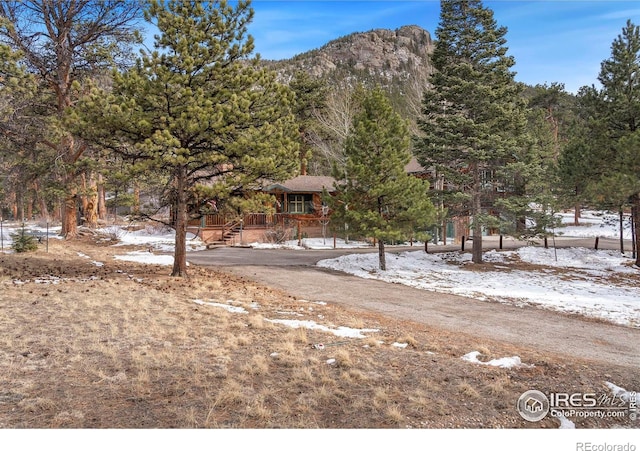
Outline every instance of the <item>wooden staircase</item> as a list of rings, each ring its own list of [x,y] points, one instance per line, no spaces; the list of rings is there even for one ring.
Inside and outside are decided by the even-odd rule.
[[[221,240],[207,242],[207,249],[213,248],[217,246],[224,246],[228,245],[235,240],[236,237],[240,234],[241,230],[241,221],[234,221],[227,223],[223,226],[222,231]]]

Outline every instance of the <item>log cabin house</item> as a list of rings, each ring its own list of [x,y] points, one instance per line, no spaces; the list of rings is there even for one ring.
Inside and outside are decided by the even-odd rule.
[[[244,214],[242,218],[229,218],[217,213],[204,215],[201,219],[190,222],[189,231],[200,236],[203,241],[209,245],[219,245],[228,244],[235,245],[254,242],[278,242],[306,237],[321,237],[328,232],[329,212],[327,207],[323,205],[322,194],[325,189],[330,193],[334,191],[334,177],[301,175],[284,182],[265,185],[261,191],[274,195],[275,214],[259,213]]]
[[[334,177],[301,175],[283,182],[265,185],[261,190],[275,197],[274,214],[258,213],[245,214],[242,218],[230,218],[218,213],[205,215],[200,219],[189,222],[189,231],[200,236],[203,241],[209,245],[236,245],[255,242],[277,242],[305,238],[329,237],[328,225],[330,220],[330,213],[327,207],[323,205],[322,194],[325,189],[329,193],[334,192]],[[437,240],[446,244],[457,243],[470,236],[470,217],[464,214],[448,218],[444,224],[432,230],[432,234]],[[435,177],[434,172],[421,166],[414,156],[405,167],[406,172],[417,177],[429,179],[431,189],[444,189],[446,182]],[[494,234],[498,231],[486,230],[485,234]]]

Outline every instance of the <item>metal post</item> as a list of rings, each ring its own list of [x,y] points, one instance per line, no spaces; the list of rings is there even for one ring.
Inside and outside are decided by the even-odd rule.
[[[624,247],[624,216],[623,211],[621,208],[619,211],[619,233],[620,251],[623,256],[625,252]]]
[[[632,257],[635,261],[638,250],[636,247],[636,237],[637,231],[635,227],[635,218],[638,213],[636,208],[634,205],[631,209],[631,215],[630,219],[631,227],[631,233],[632,253]]]

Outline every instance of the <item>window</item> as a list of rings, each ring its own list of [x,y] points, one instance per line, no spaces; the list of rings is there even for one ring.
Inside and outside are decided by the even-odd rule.
[[[312,195],[294,194],[288,194],[288,212],[294,214],[301,214],[310,213],[313,211],[312,204]]]
[[[482,170],[480,174],[480,180],[481,188],[487,190],[491,190],[493,187],[493,183],[494,175],[492,170]]]

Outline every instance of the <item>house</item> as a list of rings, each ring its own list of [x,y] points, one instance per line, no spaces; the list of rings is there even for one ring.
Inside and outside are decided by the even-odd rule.
[[[265,184],[261,190],[274,196],[274,214],[256,213],[246,214],[241,217],[225,217],[222,213],[207,214],[200,219],[189,223],[189,230],[199,235],[207,244],[235,244],[255,242],[280,242],[293,239],[327,237],[330,213],[327,207],[323,205],[322,194],[325,190],[329,193],[334,192],[335,178],[327,176],[300,175],[296,177],[280,183]],[[460,243],[462,239],[470,236],[470,218],[465,210],[457,214],[449,210],[449,214],[454,213],[441,227],[435,227],[431,232],[438,242]],[[413,157],[405,167],[407,173],[417,177],[427,179],[432,190],[445,190],[446,182],[442,177],[438,177],[433,170],[426,169]],[[488,184],[488,192],[497,191]],[[497,233],[493,230],[486,230],[487,234]],[[448,205],[439,205],[444,209]]]
[[[431,232],[437,242],[450,243],[460,243],[463,237],[468,237],[470,234],[470,219],[468,215],[453,215],[448,218],[445,223],[441,225],[441,228],[436,226]],[[405,167],[405,171],[411,175],[428,180],[430,184],[430,190],[443,190],[446,185],[444,178],[438,176],[433,168],[430,170],[425,168],[418,162],[417,158],[413,156],[410,161]],[[436,203],[435,208],[447,208],[445,204],[437,205]]]
[[[274,196],[274,213],[255,213],[245,214],[241,217],[226,217],[222,214],[217,213],[204,215],[201,219],[189,223],[189,231],[198,234],[204,242],[211,244],[236,244],[254,242],[279,242],[291,239],[300,239],[304,237],[323,237],[328,233],[329,213],[328,208],[323,205],[322,195],[325,190],[329,193],[333,192],[335,179],[327,176],[301,175],[283,182],[265,185],[261,190]]]

